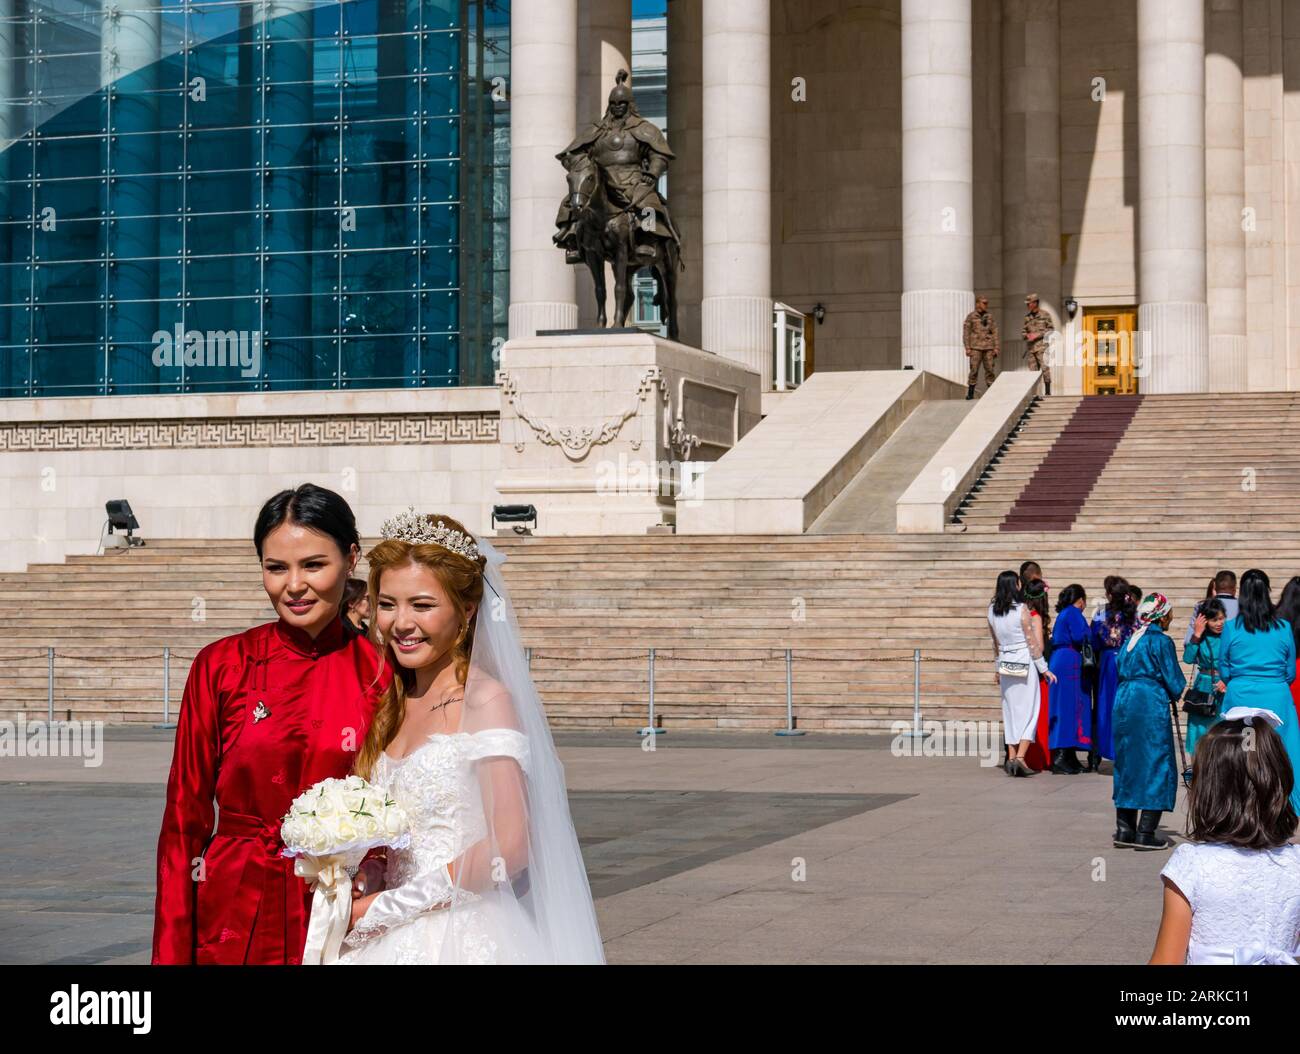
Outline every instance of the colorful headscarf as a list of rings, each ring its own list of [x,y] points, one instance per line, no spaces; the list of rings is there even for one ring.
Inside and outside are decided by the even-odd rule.
[[[1137,609],[1137,616],[1139,627],[1129,640],[1126,647],[1126,651],[1131,652],[1138,641],[1152,624],[1161,621],[1172,609],[1172,604],[1164,594],[1157,592],[1152,592],[1145,597]]]

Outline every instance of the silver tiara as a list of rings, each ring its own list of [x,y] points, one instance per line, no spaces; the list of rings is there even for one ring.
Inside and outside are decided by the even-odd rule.
[[[416,513],[413,507],[384,522],[381,527],[381,538],[385,540],[401,540],[414,544],[436,544],[474,561],[480,558],[479,550],[473,539],[463,532],[453,529],[440,519],[435,523],[426,515]]]

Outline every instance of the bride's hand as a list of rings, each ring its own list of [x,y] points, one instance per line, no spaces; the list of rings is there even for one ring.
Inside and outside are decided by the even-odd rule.
[[[369,858],[362,862],[352,885],[352,899],[356,900],[370,893],[381,891],[384,885],[385,869],[383,862],[375,858]]]
[[[374,899],[380,894],[374,893],[368,895],[353,899],[351,907],[351,917],[348,928],[350,932],[361,917],[365,915]]]

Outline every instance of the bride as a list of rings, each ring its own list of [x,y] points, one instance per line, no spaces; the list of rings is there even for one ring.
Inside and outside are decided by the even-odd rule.
[[[588,882],[568,808],[563,772],[520,645],[519,629],[499,568],[505,557],[449,516],[419,516],[412,510],[383,524],[383,540],[368,554],[371,609],[380,643],[398,673],[380,704],[356,761],[356,773],[389,791],[411,818],[411,844],[403,850],[388,849],[382,870],[372,857],[358,878],[362,891],[382,873],[384,889],[352,900],[352,924],[337,961],[341,964],[408,963],[604,963],[604,956]]]

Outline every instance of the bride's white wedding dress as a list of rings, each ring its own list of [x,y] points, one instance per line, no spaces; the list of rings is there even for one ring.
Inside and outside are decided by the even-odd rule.
[[[444,865],[487,836],[484,805],[474,763],[489,758],[513,758],[528,777],[530,764],[528,741],[524,734],[511,728],[489,728],[434,736],[400,760],[381,752],[370,782],[388,791],[407,811],[412,829],[409,848],[389,851],[385,888],[344,941],[338,964],[525,963],[547,961],[537,929],[524,904],[511,892],[452,890]],[[454,897],[454,909],[434,906]]]
[[[490,593],[475,610],[473,640],[456,732],[435,733],[402,759],[380,752],[367,779],[390,793],[409,814],[411,840],[407,849],[389,849],[385,889],[378,893],[342,943],[338,963],[488,963],[589,964],[605,962],[591,891],[570,812],[563,770],[528,665],[512,603],[499,568],[505,557],[481,537],[476,544],[486,559],[484,578]],[[456,886],[445,867],[455,860]]]

